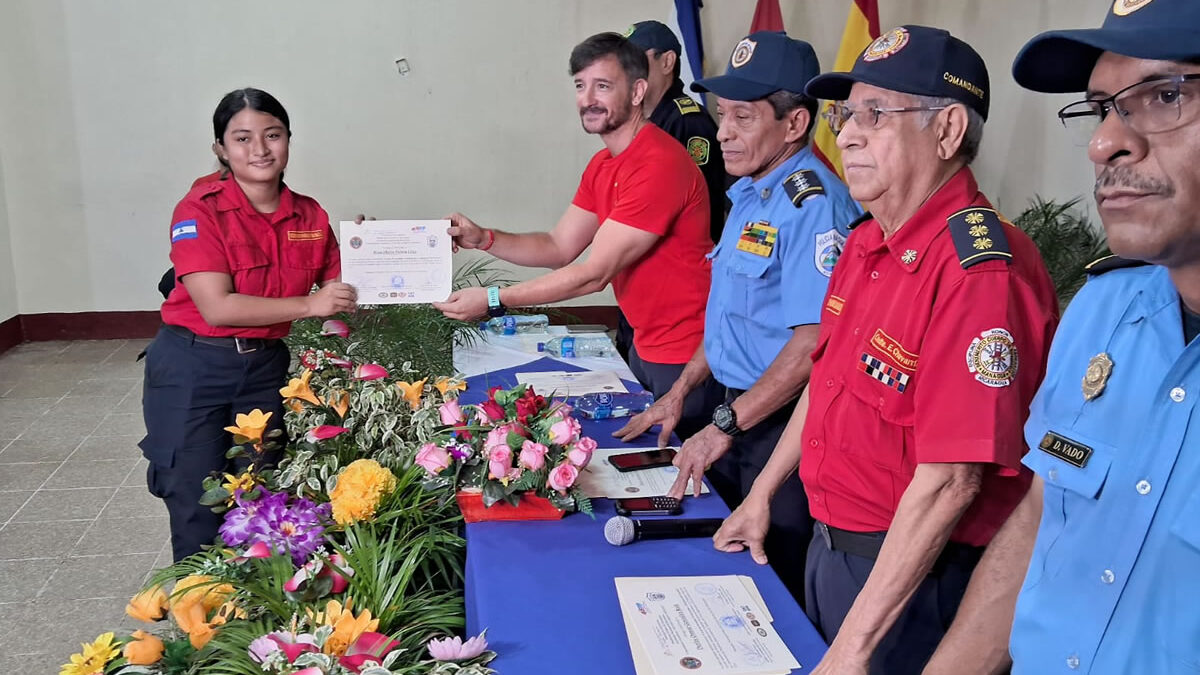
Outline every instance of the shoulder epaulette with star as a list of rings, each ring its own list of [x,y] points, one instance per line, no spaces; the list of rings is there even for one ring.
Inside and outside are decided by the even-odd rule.
[[[796,208],[800,208],[805,200],[810,197],[825,193],[823,185],[814,171],[806,169],[801,169],[791,174],[785,178],[783,184],[788,197]]]
[[[864,222],[871,220],[874,216],[868,210],[847,225],[848,231],[852,231]]]
[[[994,209],[979,207],[972,207],[958,212],[947,218],[951,235],[962,266],[966,270],[976,264],[990,260],[1000,260],[1011,261],[1012,253],[999,216]]]
[[[683,115],[700,112],[701,110],[700,105],[692,98],[688,96],[683,96],[673,100],[679,111]]]
[[[1099,275],[1112,270],[1124,268],[1132,268],[1147,265],[1148,263],[1142,261],[1120,257],[1120,256],[1110,254],[1085,265],[1084,269],[1088,275],[1093,276]]]

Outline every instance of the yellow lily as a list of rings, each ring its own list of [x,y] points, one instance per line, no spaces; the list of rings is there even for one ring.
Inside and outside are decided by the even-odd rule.
[[[396,384],[402,393],[405,400],[415,409],[419,407],[422,397],[424,387],[428,377],[419,381],[411,383],[405,382],[397,382]]]
[[[121,654],[120,648],[114,644],[114,633],[108,632],[101,635],[92,643],[83,643],[81,652],[70,656],[70,662],[61,667],[60,675],[94,675],[98,673],[103,673],[108,663]]]
[[[248,414],[238,413],[235,420],[237,425],[224,428],[232,434],[242,436],[256,444],[261,442],[262,437],[274,412],[264,412],[259,409],[255,409]]]
[[[255,475],[247,471],[238,476],[234,476],[228,473],[223,474],[226,482],[222,485],[231,496],[230,498],[232,502],[232,496],[236,495],[238,490],[245,492],[251,491],[257,483],[257,479]]]
[[[314,623],[331,626],[334,630],[324,643],[323,652],[327,654],[341,656],[363,633],[376,630],[379,620],[371,618],[370,610],[363,610],[359,616],[355,617],[352,611],[352,600],[348,597],[344,607],[336,600],[329,600],[323,613],[307,610]]]
[[[343,390],[336,390],[328,396],[328,405],[334,409],[338,413],[341,418],[345,418],[346,414],[349,410],[350,400],[349,393]]]
[[[448,377],[440,377],[436,380],[434,385],[444,398],[449,391],[465,391],[467,388],[467,384],[465,381],[453,379]]]
[[[280,394],[286,399],[298,399],[306,401],[315,405],[323,405],[323,401],[315,393],[309,384],[313,371],[306,369],[300,378],[291,378],[288,385],[280,389]]]

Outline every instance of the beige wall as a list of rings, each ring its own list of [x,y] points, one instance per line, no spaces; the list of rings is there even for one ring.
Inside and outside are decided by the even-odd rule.
[[[0,152],[0,322],[6,321],[19,313],[18,308],[16,290],[16,279],[13,267],[12,246],[11,248],[3,175],[3,156]]]
[[[0,321],[10,304],[23,313],[157,308],[156,281],[167,264],[167,230],[171,209],[193,178],[212,169],[210,113],[222,94],[238,86],[258,86],[278,95],[290,112],[295,133],[288,178],[294,189],[315,196],[337,221],[361,211],[383,218],[434,218],[459,209],[487,225],[519,230],[548,228],[568,204],[585,161],[601,144],[580,131],[565,61],[572,45],[589,34],[668,14],[671,0],[366,0],[338,3],[310,0],[247,2],[239,0],[6,0],[0,4],[0,149],[0,263]],[[1105,11],[1099,0],[959,0],[884,0],[884,25],[912,22],[940,24],[976,45],[992,67],[993,111],[978,168],[982,185],[1001,207],[1014,215],[1035,192],[1056,198],[1085,194],[1091,185],[1082,151],[1067,144],[1052,115],[1061,99],[1020,92],[1007,74],[1012,58],[1023,41],[1042,27],[1097,24]],[[849,0],[781,0],[790,34],[812,41],[825,65],[832,65]],[[707,0],[703,16],[710,74],[723,70],[726,55],[748,27],[752,0]],[[392,62],[407,57],[412,71],[401,78]],[[608,292],[580,302],[612,302]],[[12,256],[4,255],[6,221]]]

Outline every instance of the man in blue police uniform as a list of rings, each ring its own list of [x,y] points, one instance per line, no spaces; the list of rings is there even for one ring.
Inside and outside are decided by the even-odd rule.
[[[646,52],[649,65],[648,85],[643,109],[649,111],[648,120],[679,141],[688,151],[704,176],[710,200],[710,231],[713,242],[719,241],[727,210],[725,193],[727,180],[718,145],[716,124],[696,100],[686,95],[680,78],[682,46],[669,27],[654,20],[634,23],[626,34],[628,40]],[[621,313],[618,323],[616,345],[623,358],[627,359],[629,347],[632,343],[632,329]],[[695,431],[680,429],[681,435]]]
[[[746,36],[734,49],[725,75],[697,81],[692,88],[716,94],[720,123],[718,134],[726,172],[741,177],[728,191],[733,206],[719,242],[712,253],[713,279],[706,311],[704,342],[669,393],[616,434],[629,440],[655,424],[662,424],[662,443],[679,419],[683,397],[711,374],[726,392],[725,401],[714,409],[713,422],[686,441],[674,461],[681,471],[670,493],[682,497],[689,477],[698,485],[707,467],[709,480],[732,508],[741,502],[772,452],[809,377],[822,304],[829,279],[851,223],[862,214],[843,183],[816,158],[808,146],[817,102],[802,93],[805,83],[821,70],[812,47],[783,33],[762,31]],[[766,545],[770,562],[797,599],[802,599],[804,558],[813,527],[803,487],[795,474],[780,487],[773,505]]]
[[[1104,0],[1113,3],[1101,29],[1051,31],[1035,37],[1016,58],[1012,73],[1021,86],[1045,93],[1087,92],[1083,100],[1060,109],[1059,116],[1066,128],[1081,131],[1096,173],[1095,198],[1111,249],[1120,255],[1091,265],[1091,279],[1073,300],[1054,340],[1046,378],[1032,406],[1025,432],[1031,451],[1023,461],[1038,475],[1029,493],[1001,530],[977,569],[954,624],[926,672],[957,673],[969,662],[974,673],[1002,670],[1011,653],[1014,673],[1181,673],[1200,669],[1200,427],[1195,412],[1200,392],[1200,206],[1200,40],[1200,3],[1190,0]]]

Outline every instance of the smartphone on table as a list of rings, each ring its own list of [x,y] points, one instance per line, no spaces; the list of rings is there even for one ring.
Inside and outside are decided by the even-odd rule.
[[[634,452],[611,455],[607,460],[619,471],[624,472],[663,467],[671,465],[676,453],[675,448],[661,448]]]
[[[648,515],[680,515],[682,511],[681,500],[663,496],[655,496],[653,497],[638,497],[617,499],[615,505],[617,514],[628,517],[632,517]]]

